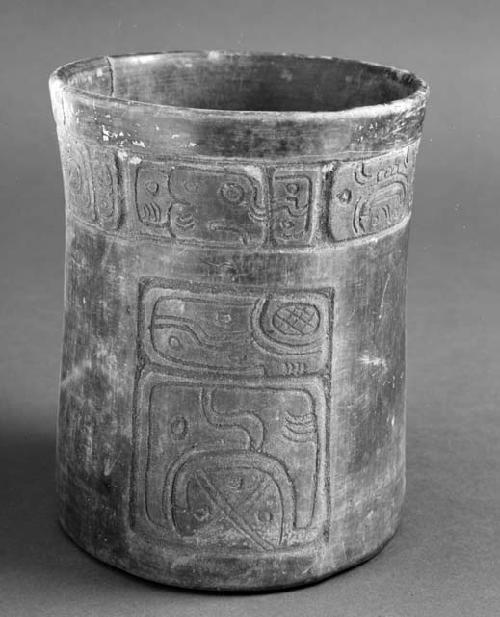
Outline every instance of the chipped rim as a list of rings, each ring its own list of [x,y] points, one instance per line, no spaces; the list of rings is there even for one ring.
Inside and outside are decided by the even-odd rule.
[[[144,53],[133,53],[89,58],[66,64],[56,69],[50,76],[50,85],[62,88],[66,92],[74,94],[84,100],[111,103],[125,111],[132,107],[136,108],[153,109],[157,112],[163,110],[169,115],[177,113],[195,118],[205,117],[236,119],[240,117],[247,120],[252,119],[263,121],[289,120],[299,122],[323,118],[333,120],[364,118],[406,113],[425,104],[428,98],[429,90],[427,83],[410,71],[387,65],[331,56],[265,52],[215,50],[205,51],[185,51],[178,50]],[[128,58],[139,59],[145,64],[161,55],[168,56],[190,57],[194,60],[199,59],[212,59],[217,62],[224,58],[239,57],[251,57],[277,59],[281,57],[353,63],[363,66],[378,69],[396,81],[414,84],[414,90],[408,96],[377,104],[357,106],[349,109],[332,111],[325,110],[309,111],[232,110],[191,107],[148,102],[92,92],[69,84],[69,80],[80,72],[109,66],[110,61]]]
[[[366,157],[404,147],[420,139],[429,91],[427,84],[411,72],[383,65],[329,56],[261,52],[211,51],[173,51],[96,57],[67,64],[53,72],[49,81],[54,116],[59,129],[93,143],[128,149],[138,148],[143,152],[149,150],[166,156],[177,155],[250,159],[318,159]],[[82,72],[109,70],[113,73],[113,62],[126,59],[146,66],[158,60],[161,55],[180,61],[211,60],[218,63],[233,58],[256,58],[264,63],[282,58],[356,65],[374,69],[381,77],[411,88],[409,95],[386,102],[333,111],[276,111],[216,109],[179,106],[123,98],[111,94],[95,93],[70,83],[72,78]]]

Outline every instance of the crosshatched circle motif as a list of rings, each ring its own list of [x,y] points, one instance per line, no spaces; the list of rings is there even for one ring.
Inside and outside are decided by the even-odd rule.
[[[272,320],[273,326],[280,332],[285,335],[292,336],[304,336],[312,334],[318,329],[320,321],[320,317],[318,309],[314,306],[310,304],[300,303],[287,303],[279,307],[274,314]]]

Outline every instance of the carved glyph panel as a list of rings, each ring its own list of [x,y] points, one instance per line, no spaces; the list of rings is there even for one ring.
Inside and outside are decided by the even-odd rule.
[[[114,150],[88,146],[82,143],[66,142],[62,147],[62,160],[67,202],[70,211],[77,218],[86,223],[90,223],[108,231],[118,230],[121,220],[121,200],[119,186],[119,172],[117,159]]]
[[[341,163],[335,172],[331,193],[329,224],[330,232],[334,240],[339,241],[376,233],[400,222],[409,214],[411,206],[411,196],[416,150],[417,146],[413,145],[398,153],[377,157],[360,162]]]
[[[310,244],[315,230],[319,205],[318,201],[321,190],[321,170],[287,169],[285,170],[275,170],[272,177],[272,213],[271,228],[273,239],[278,246],[306,246]]]
[[[256,168],[237,168],[225,169],[218,166],[204,167],[155,162],[144,162],[137,168],[135,185],[137,218],[142,225],[140,231],[145,234],[175,239],[185,243],[212,246],[256,247],[263,244],[266,238],[268,213],[262,193],[262,173]]]
[[[88,223],[94,223],[96,220],[96,215],[94,207],[91,177],[91,173],[86,146],[75,143],[66,143],[61,146],[63,174],[66,196],[66,201],[71,212],[78,218]]]
[[[151,372],[138,383],[138,405],[141,411],[137,454],[135,516],[136,524],[147,535],[201,549],[228,551],[272,551],[282,548],[291,548],[313,541],[320,536],[326,521],[325,489],[325,397],[320,379],[295,380],[292,386],[285,380],[270,380],[263,384],[248,382],[229,383],[203,379],[185,380]]]
[[[176,160],[152,161],[124,157],[120,163],[114,149],[87,145],[79,142],[67,141],[62,145],[64,174],[68,207],[75,217],[107,232],[119,230],[120,234],[207,248],[260,249],[292,249],[347,240],[380,232],[404,220],[411,208],[413,175],[417,143],[401,151],[360,161],[324,162],[315,164],[282,166],[233,163],[229,166],[214,162],[194,164]],[[122,183],[130,188],[123,188],[126,201],[122,203]],[[335,169],[327,174],[325,169]]]
[[[113,415],[102,409],[97,410],[92,402],[66,392],[63,397],[60,411],[58,431],[60,436],[59,445],[59,459],[65,463],[60,467],[65,475],[65,480],[77,485],[86,492],[91,490],[97,479],[109,476],[117,462],[120,455],[118,441],[116,437],[118,430],[118,421]]]
[[[258,376],[297,375],[315,373],[324,369],[328,355],[331,305],[330,298],[321,293],[309,292],[261,295],[246,295],[232,294],[221,291],[213,292],[202,286],[195,290],[187,288],[172,288],[153,285],[144,292],[140,329],[144,352],[150,361],[164,366],[198,372],[222,372],[228,375]]]
[[[268,551],[292,549],[322,537],[327,525],[327,488],[325,483],[326,439],[326,418],[330,403],[331,337],[333,306],[333,290],[261,292],[246,290],[237,293],[226,288],[144,277],[139,289],[138,357],[140,372],[136,385],[134,431],[135,464],[131,506],[133,526],[145,537],[207,551]]]
[[[97,152],[90,150],[91,160],[92,178],[94,205],[97,221],[102,228],[106,230],[114,230],[119,228],[121,213],[120,208],[119,185],[119,173],[117,165],[117,160],[114,151],[107,149],[99,149]]]

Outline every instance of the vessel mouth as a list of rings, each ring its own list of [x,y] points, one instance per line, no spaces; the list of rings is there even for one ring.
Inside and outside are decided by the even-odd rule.
[[[396,68],[340,58],[289,54],[213,51],[201,52],[165,52],[96,58],[66,65],[55,72],[53,78],[59,81],[63,87],[89,96],[108,97],[112,100],[131,103],[209,112],[277,114],[322,114],[363,113],[364,108],[400,106],[419,98],[426,100],[427,85],[412,73]]]

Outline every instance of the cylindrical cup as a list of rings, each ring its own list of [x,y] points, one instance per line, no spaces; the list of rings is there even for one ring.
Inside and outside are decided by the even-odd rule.
[[[276,589],[312,582],[370,558],[389,540],[398,525],[405,487],[405,296],[408,231],[415,161],[428,93],[426,84],[407,71],[349,60],[281,54],[215,52],[211,51],[105,57],[68,64],[51,75],[50,86],[61,151],[67,213],[65,319],[58,440],[58,490],[61,524],[75,542],[100,560],[146,578],[175,586],[220,590]]]

